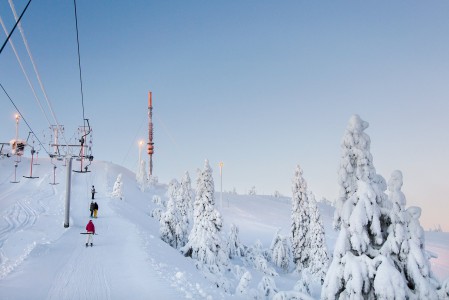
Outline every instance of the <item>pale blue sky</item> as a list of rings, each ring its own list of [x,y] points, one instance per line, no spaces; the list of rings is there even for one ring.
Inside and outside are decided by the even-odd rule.
[[[291,181],[296,164],[301,164],[310,189],[319,197],[334,199],[338,194],[337,175],[340,153],[340,142],[349,117],[355,112],[371,124],[367,131],[372,140],[372,152],[377,171],[388,179],[393,170],[400,169],[404,175],[404,190],[409,204],[423,207],[422,224],[427,228],[439,224],[449,231],[449,183],[447,178],[449,145],[449,1],[443,1],[156,1],[95,1],[77,0],[86,115],[94,129],[94,159],[110,161],[135,169],[138,155],[137,139],[146,138],[147,91],[153,91],[155,130],[154,172],[164,183],[189,171],[193,180],[206,157],[211,161],[219,191],[218,162],[224,161],[223,189],[246,193],[253,184],[259,193],[271,194],[276,190],[287,196],[291,195]],[[68,139],[82,121],[73,1],[33,1],[23,20],[23,27],[48,93],[60,122],[66,126]],[[11,50],[8,46],[0,56],[0,80],[36,131],[42,132],[47,126]],[[14,132],[13,108],[5,95],[0,94],[0,140],[9,140]],[[0,1],[0,14],[9,30],[14,25],[7,1]],[[12,36],[29,73],[33,74],[18,31]],[[27,1],[15,0],[16,9],[21,12]],[[22,125],[23,136],[28,133]]]

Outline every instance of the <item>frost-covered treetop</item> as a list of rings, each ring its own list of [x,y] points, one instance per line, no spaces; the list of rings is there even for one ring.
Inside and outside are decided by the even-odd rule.
[[[184,185],[188,186],[190,189],[191,182],[190,175],[189,177],[189,173],[187,170],[184,174],[184,175],[181,181],[181,184]]]
[[[214,192],[215,194],[214,179],[212,176],[212,170],[209,164],[209,160],[206,159],[204,162],[204,167],[197,181],[198,181],[197,191],[196,198],[200,201],[195,201],[195,215],[200,213],[205,208],[203,204],[204,200],[209,203],[213,206],[215,205]]]
[[[169,198],[175,199],[179,189],[179,183],[176,179],[172,179],[170,182],[167,190],[167,194]]]
[[[350,132],[356,133],[360,133],[369,127],[369,123],[361,119],[359,115],[356,114],[352,116],[351,117],[348,123],[347,130]]]
[[[363,131],[369,126],[368,122],[364,121],[357,115],[352,115],[349,121],[343,137],[341,147],[342,151],[339,172],[338,170],[340,190],[339,197],[336,203],[336,213],[334,223],[335,228],[339,228],[341,221],[341,216],[344,204],[351,197],[358,191],[362,181],[376,190],[376,197],[383,197],[381,185],[377,184],[370,184],[374,182],[379,183],[382,181],[374,168],[372,156],[370,152],[370,137]]]
[[[401,188],[403,184],[403,179],[402,172],[398,170],[396,170],[392,172],[392,173],[388,183],[388,189],[390,193],[390,200],[394,203],[396,203],[403,207],[404,207],[406,203],[406,199],[405,196],[401,190]]]
[[[292,182],[292,189],[293,193],[300,191],[303,192],[307,191],[307,182],[304,180],[303,175],[303,171],[300,166],[299,163],[296,167],[293,181]]]
[[[349,120],[342,143],[342,158],[340,168],[340,180],[345,181],[349,174],[354,174],[356,178],[368,181],[372,180],[376,174],[372,161],[372,156],[370,152],[370,144],[371,142],[369,136],[363,131],[370,126],[368,122],[364,121],[357,115],[353,115]]]

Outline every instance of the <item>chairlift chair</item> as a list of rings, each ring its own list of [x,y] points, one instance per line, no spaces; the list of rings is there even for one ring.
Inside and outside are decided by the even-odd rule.
[[[56,183],[55,180],[55,172],[57,167],[55,166],[57,165],[53,165],[53,182],[48,183],[51,185],[56,185],[60,183]]]

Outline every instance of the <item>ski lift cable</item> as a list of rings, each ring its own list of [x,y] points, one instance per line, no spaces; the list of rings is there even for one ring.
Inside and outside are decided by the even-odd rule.
[[[78,22],[77,9],[76,0],[74,0],[74,10],[76,30],[77,52],[78,58],[79,76],[80,84],[81,100],[82,110],[84,134],[81,138],[81,143],[80,156],[84,156],[83,145],[84,141],[86,141],[86,136],[90,134],[91,132],[91,128],[89,122],[89,121],[85,116],[84,96],[83,87],[82,72],[81,61],[80,50],[79,35]],[[89,161],[90,162],[86,167],[86,171],[89,164],[90,166],[92,156],[91,155]],[[87,122],[88,129],[87,133],[85,130],[86,126],[86,122]]]
[[[16,49],[12,40],[10,40],[10,45],[17,59],[23,73],[31,89],[40,109],[48,123],[51,127],[51,124],[46,113],[45,112],[40,100],[36,93],[36,91],[32,83],[31,82],[29,77],[24,67]],[[0,17],[0,22],[6,35],[8,35],[8,33],[2,18]]]
[[[39,139],[34,132],[31,127],[26,120],[14,102],[1,83],[0,82],[0,86],[6,95],[17,111],[21,117],[28,127],[30,131],[34,135],[41,146],[50,157],[50,154],[48,150],[44,147]]]
[[[8,0],[9,3],[17,23],[25,46],[28,54],[30,58],[31,62],[41,89],[43,93],[45,100],[46,98],[47,105],[55,122],[58,126],[58,128],[60,127],[50,101],[48,98],[46,91],[42,82],[41,78],[34,60],[23,29],[20,22],[20,19],[18,19],[16,11],[13,3],[12,0]],[[68,143],[63,132],[61,132],[63,139],[68,146]]]
[[[77,9],[76,0],[74,0],[74,9],[76,30],[77,50],[78,59],[79,75],[80,82],[81,100],[82,107],[83,123],[84,127],[86,123],[85,113],[84,100],[83,86],[82,75],[81,61],[80,54],[80,50],[79,35],[78,24]],[[83,137],[87,135],[87,134],[83,136]],[[90,126],[89,129],[90,131]]]
[[[29,0],[29,1],[26,6],[22,12],[20,16],[16,22],[13,28],[7,37],[7,38],[0,49],[0,55],[1,53],[5,47],[7,43],[10,39],[10,38],[24,14],[31,2],[31,0]]]

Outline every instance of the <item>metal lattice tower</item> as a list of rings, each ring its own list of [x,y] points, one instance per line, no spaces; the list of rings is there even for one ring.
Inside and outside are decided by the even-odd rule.
[[[153,167],[152,156],[154,152],[153,132],[152,112],[152,93],[153,92],[149,91],[148,98],[148,107],[149,127],[149,136],[147,146],[147,152],[149,156],[149,175],[151,178]]]

